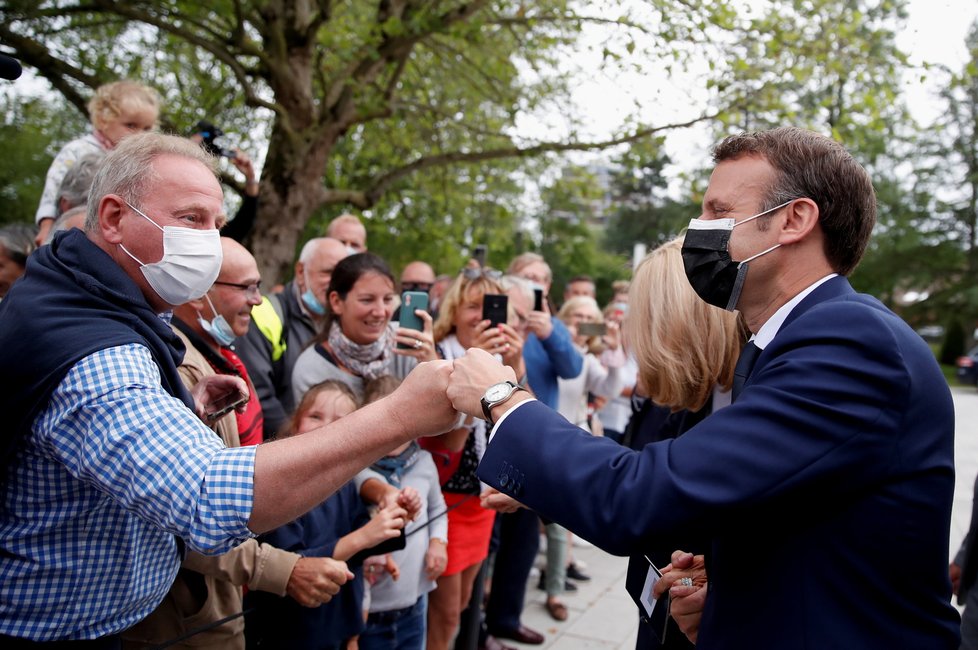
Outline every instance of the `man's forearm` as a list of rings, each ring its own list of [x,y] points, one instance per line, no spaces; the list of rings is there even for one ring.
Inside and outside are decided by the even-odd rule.
[[[292,520],[323,501],[348,481],[358,472],[397,446],[415,437],[420,431],[410,431],[401,418],[397,417],[387,400],[382,400],[349,415],[325,427],[297,436],[261,445],[257,451],[254,478],[254,503],[248,527],[255,533],[265,532]]]

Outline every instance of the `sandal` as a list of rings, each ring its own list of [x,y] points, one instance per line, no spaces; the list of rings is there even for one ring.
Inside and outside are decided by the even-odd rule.
[[[568,617],[568,611],[566,606],[562,603],[558,601],[552,601],[548,600],[545,605],[547,610],[551,616],[553,618],[558,621],[565,621]]]

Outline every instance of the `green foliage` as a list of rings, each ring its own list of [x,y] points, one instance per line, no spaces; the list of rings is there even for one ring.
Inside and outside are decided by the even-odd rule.
[[[895,33],[906,16],[904,0],[885,2],[834,0],[780,0],[764,4],[763,13],[754,18],[744,18],[731,33],[731,43],[725,53],[726,69],[717,76],[718,106],[726,112],[720,117],[727,131],[758,130],[789,124],[813,129],[837,138],[868,164],[884,153],[894,127],[907,120],[907,110],[900,100],[899,80],[907,59],[895,44]]]
[[[698,215],[698,207],[691,201],[678,201],[670,197],[667,192],[668,181],[665,175],[665,168],[671,162],[662,150],[663,139],[653,139],[634,144],[614,161],[615,170],[612,175],[612,210],[604,236],[605,247],[620,255],[631,256],[635,243],[645,243],[650,250],[677,236],[692,217]]]
[[[33,224],[47,171],[54,156],[65,142],[84,133],[86,128],[84,121],[61,102],[52,102],[37,98],[19,98],[8,93],[0,99],[0,115],[4,116],[0,125],[0,140],[4,146],[4,155],[0,157],[0,223],[24,222]]]

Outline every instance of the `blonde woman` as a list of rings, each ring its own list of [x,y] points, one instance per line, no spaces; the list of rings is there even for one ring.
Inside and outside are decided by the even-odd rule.
[[[677,238],[653,251],[637,267],[629,292],[629,309],[623,328],[625,338],[639,368],[636,391],[648,398],[633,417],[627,429],[624,442],[635,450],[649,443],[679,436],[711,413],[730,404],[734,370],[741,349],[747,338],[747,332],[738,315],[710,305],[696,295],[685,276],[681,254],[682,238]],[[691,649],[693,645],[670,618],[665,639],[661,644],[648,623],[640,622],[637,648]],[[672,548],[663,547],[649,552],[646,556],[658,567],[669,565]],[[703,553],[705,545],[695,540],[681,540],[685,549]]]
[[[488,431],[483,420],[468,417],[456,429],[440,436],[420,439],[421,445],[430,452],[438,469],[444,500],[448,508],[449,536],[447,547],[447,566],[437,581],[437,588],[429,594],[427,650],[448,650],[459,626],[461,613],[469,602],[475,580],[488,553],[495,512],[482,506],[479,497],[483,487],[474,472],[486,447]],[[494,327],[482,317],[484,295],[504,293],[500,271],[471,265],[462,271],[445,294],[433,329],[435,342],[443,358],[450,360],[462,357],[467,349],[477,347],[496,355],[518,372],[522,372],[522,336],[506,322]]]

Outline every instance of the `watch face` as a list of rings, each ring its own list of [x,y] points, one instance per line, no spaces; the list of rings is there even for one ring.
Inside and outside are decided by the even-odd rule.
[[[506,397],[511,392],[512,388],[508,383],[502,382],[494,385],[488,388],[485,394],[485,399],[490,402],[496,402]]]

